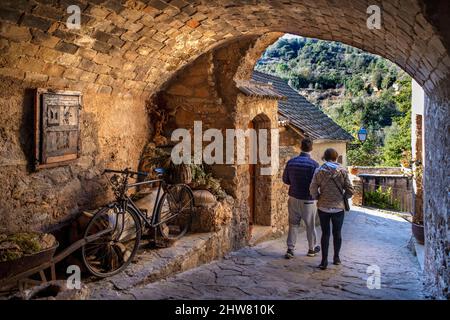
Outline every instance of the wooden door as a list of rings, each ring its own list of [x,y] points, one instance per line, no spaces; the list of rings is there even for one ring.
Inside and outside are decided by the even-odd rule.
[[[79,111],[81,107],[81,95],[79,92],[67,91],[50,91],[42,89],[38,89],[36,94],[35,117],[35,154],[38,167],[52,166],[74,160],[78,158],[80,150],[80,138]]]

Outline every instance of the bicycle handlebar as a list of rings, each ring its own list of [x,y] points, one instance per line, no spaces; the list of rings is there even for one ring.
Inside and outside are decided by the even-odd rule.
[[[144,176],[144,177],[148,176],[149,173],[145,172],[135,171],[128,170],[130,169],[121,170],[105,169],[103,173],[111,173],[126,174],[133,175]]]

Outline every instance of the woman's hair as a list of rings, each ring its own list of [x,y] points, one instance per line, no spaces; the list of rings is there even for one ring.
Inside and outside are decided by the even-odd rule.
[[[335,149],[331,148],[327,148],[329,149],[326,149],[322,158],[322,160],[326,161],[330,161],[335,162],[338,158],[338,153]]]

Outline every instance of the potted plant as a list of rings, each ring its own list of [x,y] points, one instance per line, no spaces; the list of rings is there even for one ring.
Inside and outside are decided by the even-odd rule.
[[[418,243],[423,245],[425,241],[424,233],[423,210],[423,189],[422,185],[423,167],[421,161],[414,161],[413,170],[414,175],[413,176],[415,180],[417,186],[416,191],[414,198],[414,213],[412,221],[412,232],[414,236]]]
[[[192,182],[188,185],[194,190],[206,190],[219,200],[226,198],[226,193],[222,188],[219,180],[213,177],[212,173],[207,170],[203,164],[199,165],[191,164],[192,176]],[[200,198],[206,199],[204,196]]]
[[[20,233],[6,234],[0,234],[0,280],[8,278],[47,262],[52,258],[59,244],[58,243],[53,235],[45,233],[31,232],[18,232]]]
[[[358,167],[354,166],[350,166],[349,168],[350,174],[355,175],[357,175],[359,170],[358,171]]]
[[[171,183],[175,183],[173,184],[179,183],[188,184],[192,182],[192,174],[191,165],[182,163],[177,165],[171,162],[170,161],[169,170],[169,175]]]

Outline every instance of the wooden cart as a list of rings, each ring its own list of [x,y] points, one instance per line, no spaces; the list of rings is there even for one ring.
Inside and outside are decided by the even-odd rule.
[[[57,243],[52,247],[30,255],[26,255],[18,259],[12,260],[13,261],[0,262],[0,288],[10,287],[16,284],[21,292],[26,289],[27,284],[36,285],[43,284],[48,281],[44,271],[50,268],[51,280],[56,280],[56,276],[55,265],[67,257],[87,243],[95,240],[111,230],[107,229],[99,232],[88,237],[83,238],[75,242],[65,249],[56,255],[54,255],[59,244]],[[30,277],[36,274],[39,274],[40,280],[31,279]]]

